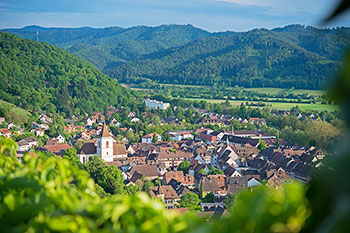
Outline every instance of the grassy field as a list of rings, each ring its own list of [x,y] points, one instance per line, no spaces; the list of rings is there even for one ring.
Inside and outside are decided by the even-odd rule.
[[[325,111],[333,111],[338,110],[338,107],[334,105],[313,104],[297,103],[292,103],[272,102],[261,102],[266,104],[266,107],[269,107],[275,109],[284,110],[288,110],[292,108],[293,107],[297,106],[301,109],[304,110]],[[227,101],[225,100],[202,99],[190,98],[185,98],[185,99],[201,101],[202,100],[207,101],[211,103],[219,103]],[[251,101],[230,100],[231,105],[235,106],[239,106],[242,103],[247,103],[245,102],[253,103],[257,103],[253,101]]]
[[[16,106],[16,105],[10,103],[2,100],[0,100],[0,108],[3,108],[8,110],[6,111],[11,111],[13,108],[18,114],[23,115],[30,116],[31,114],[27,111],[26,110]]]
[[[273,94],[277,94],[283,91],[287,91],[289,89],[279,88],[244,88],[244,90],[249,91],[254,91],[260,93]],[[291,93],[298,94],[303,94],[305,93],[309,95],[320,96],[325,94],[325,91],[323,90],[318,90],[298,89],[294,89],[296,90],[292,90]],[[209,86],[193,85],[171,84],[160,84],[158,85],[165,86],[184,87],[193,87],[204,88]],[[128,84],[121,84],[122,86],[136,90],[149,90],[151,89],[137,88],[132,87],[132,85]]]
[[[317,104],[301,103],[274,102],[252,101],[247,102],[252,103],[260,102],[265,103],[265,105],[271,108],[275,109],[284,110],[288,110],[296,106],[303,110],[327,111],[334,111],[338,109],[338,107],[334,105],[326,105],[318,103]],[[254,91],[259,93],[276,94],[283,91],[287,91],[289,89],[277,88],[244,88],[244,90],[250,91]],[[326,91],[320,90],[315,90],[297,89],[291,91],[291,93],[298,94],[303,94],[305,93],[309,95],[320,96],[324,95]],[[185,98],[183,99],[196,100],[202,101],[201,100],[207,101],[213,103],[217,103],[224,102],[227,100],[215,99],[211,99],[189,98]],[[207,86],[191,85],[165,84],[159,84],[167,86],[190,87],[205,87]],[[134,88],[130,85],[126,84],[121,84],[125,87],[130,88],[134,90],[141,91],[146,91],[152,89]],[[245,103],[248,101],[235,100],[231,100],[230,103],[233,105],[240,105],[241,103]],[[282,98],[277,98],[281,100],[290,101],[294,99]],[[274,101],[276,98],[267,97],[267,99]]]
[[[287,91],[289,89],[277,88],[245,88],[245,90],[249,91],[255,91],[259,93],[276,94],[283,91]],[[314,90],[298,89],[294,89],[296,90],[292,90],[291,93],[298,94],[302,94],[306,93],[309,95],[311,95],[320,96],[325,94],[325,91],[321,90]]]

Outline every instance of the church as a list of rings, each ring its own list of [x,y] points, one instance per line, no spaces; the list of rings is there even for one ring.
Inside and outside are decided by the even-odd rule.
[[[108,130],[108,126],[104,123],[103,127],[100,134],[95,142],[85,143],[82,147],[78,152],[78,156],[81,162],[84,163],[88,162],[91,157],[98,156],[103,160],[107,162],[112,162],[117,159],[127,157],[127,152],[124,144],[116,142],[111,135]]]

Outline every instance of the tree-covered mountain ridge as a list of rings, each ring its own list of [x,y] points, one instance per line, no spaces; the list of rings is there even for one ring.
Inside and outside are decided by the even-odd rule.
[[[67,115],[77,114],[86,112],[87,113],[98,110],[102,110],[110,105],[120,106],[129,103],[132,95],[129,91],[119,85],[116,80],[109,77],[96,68],[88,62],[55,46],[40,42],[20,38],[8,33],[0,32],[0,99],[14,104],[25,109],[31,110],[40,109],[50,112],[54,112],[58,111]]]
[[[39,32],[39,39],[58,46],[89,61],[110,76],[124,82],[130,82],[130,78],[143,77],[162,83],[209,85],[215,84],[228,86],[263,87],[288,87],[317,89],[325,87],[340,65],[343,51],[350,41],[350,28],[344,27],[325,29],[299,25],[291,25],[270,30],[264,29],[256,29],[246,32],[228,32],[211,33],[189,25],[162,25],[158,27],[139,26],[128,28],[113,27],[97,29],[91,28],[44,28],[33,26],[20,29],[7,29],[5,30],[25,38],[36,39],[36,32]]]

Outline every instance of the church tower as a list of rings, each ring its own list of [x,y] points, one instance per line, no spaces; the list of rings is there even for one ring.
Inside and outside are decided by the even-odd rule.
[[[104,123],[100,136],[97,139],[97,155],[101,157],[101,159],[102,159],[107,162],[112,162],[113,160],[113,139],[108,130],[108,128],[106,124]]]

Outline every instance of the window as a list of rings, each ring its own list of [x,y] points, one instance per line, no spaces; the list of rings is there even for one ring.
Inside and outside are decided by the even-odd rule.
[[[83,163],[85,163],[85,157],[83,157]]]
[[[107,141],[106,144],[106,148],[109,148],[109,141]]]

